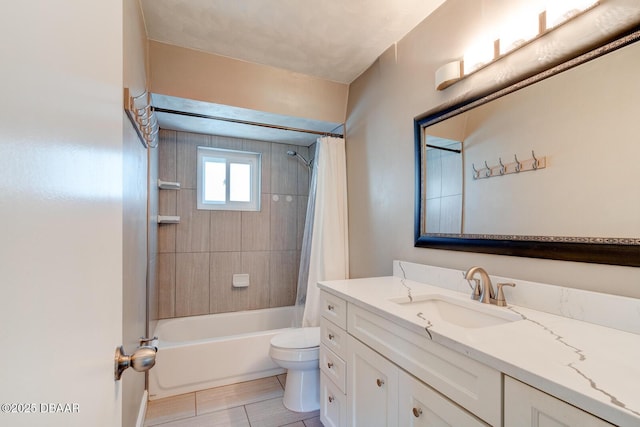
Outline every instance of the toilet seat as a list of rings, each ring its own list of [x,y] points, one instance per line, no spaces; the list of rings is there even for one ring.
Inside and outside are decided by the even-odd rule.
[[[276,335],[271,339],[271,345],[283,349],[299,350],[308,349],[320,346],[320,327],[306,327],[304,328],[298,328],[294,330]]]
[[[320,331],[320,327],[308,327],[306,328],[300,328],[274,336],[271,340],[270,357],[283,361],[298,362],[305,362],[319,360]]]

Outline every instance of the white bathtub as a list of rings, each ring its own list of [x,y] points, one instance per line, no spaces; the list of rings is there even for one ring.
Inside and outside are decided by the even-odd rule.
[[[154,335],[159,338],[159,348],[157,353],[156,364],[149,372],[149,396],[151,400],[175,395],[279,374],[286,371],[274,364],[269,355],[270,340],[276,334],[291,327],[295,307],[285,307],[160,320],[157,325]]]

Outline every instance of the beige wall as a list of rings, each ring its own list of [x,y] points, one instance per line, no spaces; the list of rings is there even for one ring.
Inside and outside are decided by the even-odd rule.
[[[123,343],[127,354],[131,354],[139,345],[139,337],[146,336],[147,310],[147,292],[146,288],[147,254],[147,150],[140,141],[131,123],[123,112],[123,251],[122,255],[123,269],[123,323],[122,327]],[[146,84],[146,37],[139,2],[135,0],[126,0],[123,4],[123,85],[135,95],[144,92]],[[122,376],[122,426],[135,426],[145,386],[145,374],[139,373],[130,370]]]
[[[345,121],[348,85],[258,64],[251,63],[153,41],[149,41],[149,58],[151,87],[153,92],[183,98],[220,104],[297,117],[340,123]]]
[[[510,9],[524,4],[525,0],[481,0],[475,1],[449,0],[396,45],[382,55],[366,72],[350,85],[347,115],[347,157],[350,228],[350,269],[352,277],[361,277],[391,274],[391,260],[398,259],[453,268],[466,269],[473,265],[482,265],[492,274],[618,294],[640,297],[640,268],[622,267],[414,248],[414,149],[413,118],[456,96],[455,87],[443,92],[435,92],[433,75],[439,66],[460,56],[473,39],[508,14]]]
[[[308,192],[309,176],[307,168],[295,158],[286,155],[286,150],[295,150],[309,159],[309,148],[267,142],[162,130],[159,152],[159,179],[180,182],[181,190],[160,190],[159,215],[180,215],[180,224],[162,224],[158,226],[158,318],[166,318],[293,305],[295,301],[298,267]],[[258,152],[262,153],[262,199],[260,212],[196,210],[196,154],[198,146],[202,146]],[[232,274],[250,274],[250,286],[246,288],[232,288]]]

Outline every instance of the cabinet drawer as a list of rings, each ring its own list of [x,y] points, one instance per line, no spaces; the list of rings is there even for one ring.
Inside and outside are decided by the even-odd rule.
[[[384,356],[411,373],[419,379],[491,425],[501,425],[502,399],[502,380],[500,372],[430,340],[427,335],[419,335],[405,328],[360,308],[350,304],[348,314],[348,332]]]
[[[340,391],[332,381],[323,373],[321,373],[320,382],[320,421],[324,427],[347,427],[347,402],[346,395]]]
[[[504,408],[504,427],[532,426],[574,426],[607,427],[614,426],[607,422],[543,392],[509,377],[505,376],[504,385],[505,389]]]
[[[446,426],[457,427],[463,426],[468,427],[489,427],[487,425],[431,388],[404,372],[400,370],[399,381],[399,426],[408,427]]]
[[[323,345],[321,345],[319,355],[319,363],[321,371],[336,384],[336,385],[344,394],[346,391],[346,365],[345,361]]]
[[[323,317],[320,319],[321,337],[321,341],[326,347],[330,349],[336,354],[343,359],[346,359],[347,351],[347,331],[337,326]]]
[[[347,304],[343,299],[336,297],[324,291],[321,291],[320,296],[320,312],[323,317],[329,320],[341,328],[346,330],[346,324]]]

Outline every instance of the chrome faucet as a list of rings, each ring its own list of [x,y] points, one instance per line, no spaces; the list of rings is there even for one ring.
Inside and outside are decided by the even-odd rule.
[[[465,274],[465,279],[469,281],[474,280],[476,284],[471,297],[474,299],[478,299],[481,303],[487,303],[485,304],[495,303],[495,296],[491,280],[487,272],[483,268],[476,266],[469,269]],[[480,280],[473,278],[477,272],[480,276]]]

